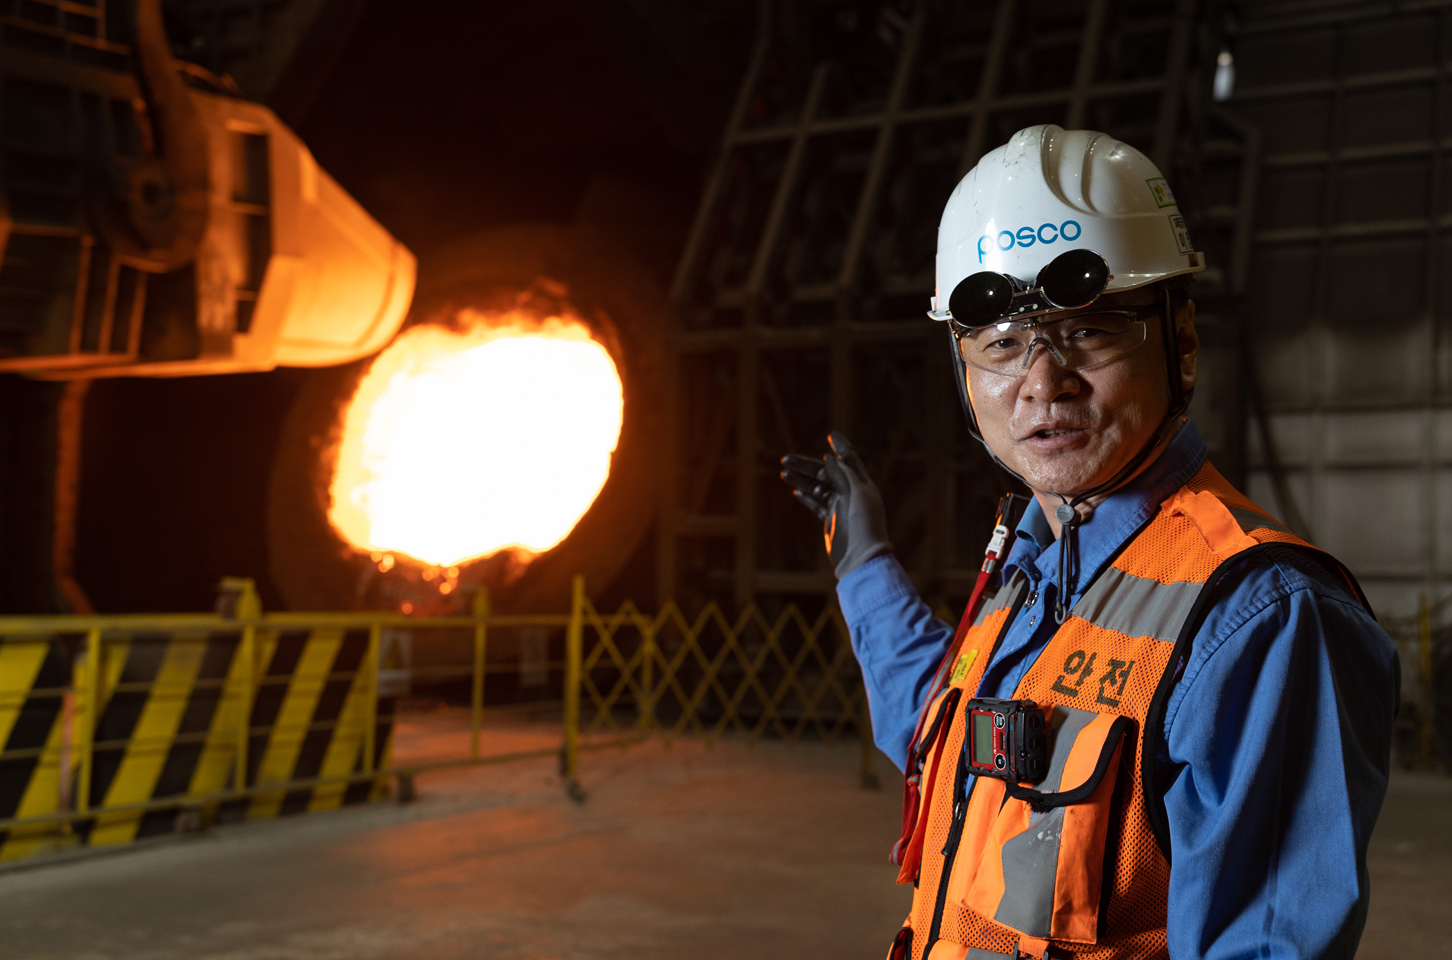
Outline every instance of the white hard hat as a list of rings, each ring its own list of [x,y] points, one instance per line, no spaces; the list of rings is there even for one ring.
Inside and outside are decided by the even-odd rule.
[[[964,277],[986,271],[1010,276],[1031,287],[1041,268],[1067,249],[1090,249],[1105,259],[1111,276],[1104,292],[1125,290],[1204,269],[1203,256],[1195,251],[1167,180],[1147,157],[1131,146],[1102,133],[1083,130],[1067,131],[1055,125],[1040,125],[1020,130],[1004,145],[987,153],[962,179],[947,202],[940,222],[936,263],[936,290],[930,317],[947,321],[949,296]]]

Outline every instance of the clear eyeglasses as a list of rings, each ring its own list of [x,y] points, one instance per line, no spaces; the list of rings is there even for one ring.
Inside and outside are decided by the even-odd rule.
[[[950,324],[962,359],[976,368],[1002,376],[1017,377],[1026,372],[1042,349],[1061,366],[1070,370],[1085,370],[1116,360],[1143,344],[1147,337],[1147,320],[1158,314],[1164,305],[1158,303],[1135,307],[1092,309],[1066,317],[1039,316],[1033,319],[1003,320],[973,329],[953,320]]]

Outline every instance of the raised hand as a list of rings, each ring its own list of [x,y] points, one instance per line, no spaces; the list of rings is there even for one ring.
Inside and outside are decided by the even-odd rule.
[[[885,511],[880,493],[868,475],[860,457],[844,434],[834,431],[827,437],[833,452],[819,459],[796,454],[783,455],[781,477],[793,488],[793,495],[823,521],[826,549],[839,579],[868,560],[893,550],[887,536]]]

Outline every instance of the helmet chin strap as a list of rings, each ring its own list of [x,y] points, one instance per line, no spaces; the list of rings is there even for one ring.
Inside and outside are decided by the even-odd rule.
[[[1068,583],[1078,579],[1077,529],[1082,523],[1077,507],[1089,499],[1109,493],[1128,482],[1157,450],[1177,433],[1193,392],[1184,390],[1178,364],[1178,339],[1171,292],[1164,290],[1165,310],[1162,325],[1171,400],[1168,409],[1152,438],[1110,479],[1072,496],[1050,492],[1061,501],[1054,514],[1062,529],[1058,541],[1058,585],[1054,613],[1056,622],[1061,624],[1068,614],[1068,598],[1074,594]],[[982,436],[967,388],[967,366],[954,339],[952,346],[960,396],[972,435],[982,443],[995,463],[1031,490],[1033,485],[998,458]]]

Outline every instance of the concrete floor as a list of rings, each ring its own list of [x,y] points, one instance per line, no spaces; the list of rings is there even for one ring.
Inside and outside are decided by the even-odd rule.
[[[901,802],[893,791],[865,792],[858,784],[856,743],[703,747],[685,742],[592,752],[582,758],[588,801],[580,807],[565,798],[552,759],[437,773],[420,778],[421,799],[409,806],[387,804],[220,829],[207,836],[104,858],[0,875],[0,956],[10,960],[225,960],[450,960],[454,958],[641,958],[842,957],[879,958],[907,909],[907,890],[896,887],[886,860]]]
[[[1357,960],[1403,960],[1408,957],[1441,960],[1452,960],[1452,778],[1444,774],[1395,772],[1367,855],[1372,881],[1372,902]]]
[[[655,744],[585,754],[582,773],[590,798],[582,807],[566,801],[550,760],[436,773],[420,779],[421,799],[411,806],[382,805],[236,827],[122,854],[0,875],[0,956],[10,960],[401,960],[596,958],[880,958],[907,908],[908,889],[895,887],[885,854],[897,831],[900,800],[893,785],[872,793],[857,786],[857,745],[681,744],[668,749]],[[1452,959],[1452,778],[1399,775],[1371,848],[1375,895],[1361,957]]]

